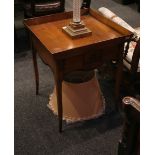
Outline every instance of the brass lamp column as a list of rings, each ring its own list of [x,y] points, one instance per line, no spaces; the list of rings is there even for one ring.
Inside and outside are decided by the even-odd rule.
[[[78,38],[87,36],[92,34],[91,30],[89,30],[81,20],[80,7],[81,9],[81,0],[73,0],[73,19],[69,24],[69,25],[62,28],[64,32],[72,38]]]

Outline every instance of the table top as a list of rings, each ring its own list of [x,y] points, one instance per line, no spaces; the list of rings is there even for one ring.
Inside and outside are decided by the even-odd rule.
[[[26,26],[37,38],[51,54],[58,54],[62,52],[70,51],[77,48],[99,43],[118,38],[131,35],[131,32],[125,29],[114,23],[110,22],[111,25],[109,27],[109,21],[107,22],[108,19],[103,19],[99,13],[92,10],[88,12],[84,11],[85,12],[80,14],[82,14],[81,18],[82,20],[88,28],[92,31],[92,35],[86,37],[74,39],[71,38],[62,31],[62,27],[67,25],[71,22],[72,18],[72,12],[56,14],[48,16],[29,19],[24,21],[24,23]]]

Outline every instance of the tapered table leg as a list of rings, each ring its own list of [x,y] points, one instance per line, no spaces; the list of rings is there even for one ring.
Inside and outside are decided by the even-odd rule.
[[[120,96],[120,91],[122,76],[123,68],[123,64],[120,62],[117,69],[116,76],[115,89],[115,99],[118,100]]]
[[[33,62],[35,75],[36,89],[36,95],[40,94],[39,93],[39,74],[38,69],[37,58],[37,54],[35,49],[32,44],[32,48]]]
[[[119,60],[116,72],[116,76],[115,89],[115,95],[116,105],[116,109],[117,111],[120,107],[119,108],[120,104],[119,101],[120,103],[120,93],[121,85],[123,70],[123,56],[121,55],[119,59]],[[123,51],[124,46],[123,45],[121,51]]]
[[[62,77],[61,79],[58,75],[56,79],[55,77],[56,86],[57,100],[57,105],[58,111],[57,109],[58,113],[59,125],[59,131],[61,134],[62,130],[62,120],[63,114],[62,99]]]

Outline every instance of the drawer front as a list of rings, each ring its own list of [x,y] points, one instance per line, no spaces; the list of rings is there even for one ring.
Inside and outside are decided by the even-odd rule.
[[[82,54],[71,57],[64,60],[64,68],[65,72],[69,72],[75,70],[87,70],[96,68],[100,66],[104,63],[104,61],[110,60],[114,60],[119,59],[120,53],[120,48],[118,46],[114,46],[110,47],[111,46],[107,46],[103,48],[95,49],[96,48],[86,51],[85,50]]]
[[[121,52],[119,47],[117,46],[106,46],[106,47],[98,49],[94,49],[94,51],[91,51],[86,54],[84,58],[84,64],[85,68],[94,68],[99,66],[103,64],[105,61],[110,60],[115,60],[119,59]]]

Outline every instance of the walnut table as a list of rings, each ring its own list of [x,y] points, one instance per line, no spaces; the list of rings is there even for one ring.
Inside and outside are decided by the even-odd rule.
[[[36,83],[36,92],[38,95],[39,79],[36,57],[36,52],[40,56],[44,63],[50,67],[53,72],[56,86],[57,98],[58,109],[59,125],[59,131],[62,132],[62,116],[63,112],[62,103],[62,82],[66,74],[78,70],[89,70],[94,69],[102,65],[105,60],[119,60],[119,63],[116,76],[115,93],[115,97],[118,98],[119,96],[119,88],[121,80],[122,68],[123,64],[122,61],[124,46],[124,42],[132,36],[131,32],[107,19],[97,12],[91,9],[85,9],[81,11],[81,18],[87,27],[92,31],[92,35],[85,37],[76,39],[72,39],[63,32],[62,31],[62,27],[68,25],[72,19],[72,12],[68,12],[39,17],[24,20],[24,23],[27,29],[29,30],[31,38],[33,55],[33,59],[35,71]]]

